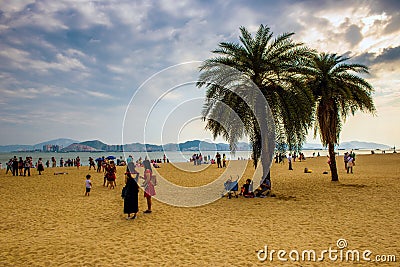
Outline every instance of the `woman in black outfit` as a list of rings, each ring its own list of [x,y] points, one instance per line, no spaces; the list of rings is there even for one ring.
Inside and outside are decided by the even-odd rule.
[[[125,184],[126,182],[125,189],[126,187],[124,198],[124,214],[128,214],[127,220],[128,219],[135,219],[138,211],[138,197],[139,187],[136,181],[132,176],[131,172],[127,172],[126,175],[126,179]],[[131,214],[134,214],[131,218],[130,215]]]

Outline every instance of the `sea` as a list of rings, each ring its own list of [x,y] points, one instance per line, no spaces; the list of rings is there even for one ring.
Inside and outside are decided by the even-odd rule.
[[[45,162],[53,157],[55,157],[58,166],[61,158],[63,158],[64,162],[69,159],[75,159],[78,155],[81,159],[81,163],[84,167],[89,165],[89,157],[95,158],[113,156],[117,159],[125,160],[129,155],[133,156],[135,161],[140,158],[144,159],[146,156],[150,159],[163,159],[164,153],[170,162],[189,162],[194,153],[201,153],[194,151],[187,151],[143,152],[68,152],[62,153],[58,152],[42,152],[38,151],[32,152],[19,152],[14,152],[0,153],[0,163],[2,163],[2,168],[6,168],[6,162],[15,156],[18,158],[21,157],[24,159],[28,156],[32,156],[34,164],[40,157]],[[225,154],[228,160],[244,160],[251,159],[251,151],[237,151],[234,155],[229,151],[218,151],[221,155]],[[328,150],[303,150],[302,153],[307,157],[318,156],[324,156],[328,155]],[[201,151],[203,158],[207,157],[215,158],[216,151]],[[371,150],[353,150],[357,154],[371,154]],[[337,150],[338,155],[343,155],[347,150]],[[384,152],[379,150],[374,150],[374,153],[378,154]]]

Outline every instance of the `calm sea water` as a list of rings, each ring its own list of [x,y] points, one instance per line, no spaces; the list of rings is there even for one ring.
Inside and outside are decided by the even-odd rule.
[[[10,153],[0,153],[0,161],[2,164],[2,168],[5,168],[5,163],[14,156],[20,157],[24,158],[30,155],[35,163],[41,156],[43,163],[55,156],[58,167],[61,156],[65,161],[68,159],[74,159],[78,156],[81,158],[81,165],[88,166],[88,158],[91,157],[95,159],[104,156],[114,156],[118,158],[124,159],[130,155],[136,160],[140,158],[144,159],[147,154],[150,159],[162,159],[165,152],[88,152],[70,152],[66,153],[44,152],[12,152]],[[171,162],[187,162],[193,154],[199,152],[187,151],[183,152],[175,151],[166,151],[165,154]],[[220,151],[220,155],[225,154],[228,160],[247,159],[251,158],[251,151],[237,151],[234,156],[228,151]],[[306,158],[312,156],[314,152],[315,155],[326,156],[329,152],[326,150],[304,150],[303,152]],[[208,156],[215,158],[216,151],[202,151],[203,157]],[[356,154],[370,154],[372,150],[355,150]],[[346,151],[339,150],[339,155],[343,155]],[[380,151],[375,151],[375,153],[383,153]]]

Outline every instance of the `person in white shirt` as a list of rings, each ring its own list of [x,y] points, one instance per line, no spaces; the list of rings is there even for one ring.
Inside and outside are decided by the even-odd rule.
[[[86,186],[85,196],[89,196],[90,190],[91,192],[92,184],[90,179],[91,177],[92,176],[88,174],[89,175],[86,175],[85,187]]]

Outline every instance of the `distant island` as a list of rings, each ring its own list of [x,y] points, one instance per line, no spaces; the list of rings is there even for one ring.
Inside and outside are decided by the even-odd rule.
[[[24,151],[57,152],[119,152],[126,151],[139,152],[178,151],[229,151],[230,149],[229,144],[223,143],[213,143],[197,140],[192,140],[177,144],[173,143],[169,143],[164,145],[148,144],[135,143],[120,145],[110,145],[98,140],[87,141],[81,142],[76,140],[64,138],[60,138],[33,145],[10,145],[0,146],[0,152],[20,152]],[[389,150],[394,148],[387,145],[370,142],[350,141],[352,142],[344,142],[339,145],[337,149],[360,149],[383,150]],[[309,144],[307,143],[303,145],[303,150],[321,150],[326,149],[320,144]],[[241,141],[237,146],[237,151],[247,151],[251,150],[251,145]]]

